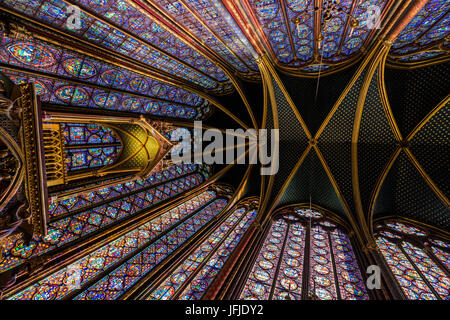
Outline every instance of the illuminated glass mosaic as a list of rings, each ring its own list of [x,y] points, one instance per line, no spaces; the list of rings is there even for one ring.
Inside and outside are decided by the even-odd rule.
[[[109,268],[117,264],[124,258],[133,256],[136,251],[149,245],[159,236],[167,231],[176,224],[185,221],[198,210],[207,203],[215,199],[216,195],[215,191],[206,191],[201,194],[170,210],[129,232],[115,240],[101,247],[92,253],[88,254],[54,273],[44,279],[37,282],[10,298],[12,300],[56,300],[65,298],[77,290],[75,285],[68,286],[73,270],[77,270],[78,274],[77,286],[82,287],[94,278],[104,272]]]
[[[156,85],[155,96],[161,93],[167,99],[179,101],[182,103],[188,103],[185,105],[168,101],[162,101],[139,97],[129,94],[114,92],[110,90],[97,88],[89,85],[79,85],[74,82],[58,80],[43,76],[33,76],[26,73],[0,69],[5,74],[16,84],[21,84],[29,82],[33,82],[41,101],[57,104],[67,105],[79,108],[90,108],[155,115],[159,116],[184,119],[203,119],[207,117],[211,110],[209,103],[185,91],[165,85]],[[203,101],[201,106],[190,106],[189,104],[195,105],[199,101]]]
[[[352,30],[348,28],[347,32],[342,42],[341,49],[341,54],[346,55],[351,55],[359,51],[367,40],[369,35],[372,33],[377,26],[375,20],[369,18],[371,14],[370,8],[377,7],[380,9],[380,14],[382,15],[388,1],[386,0],[364,0],[358,2],[352,14],[360,24]],[[335,57],[335,59],[329,59],[332,61],[338,61],[343,59],[339,57]]]
[[[64,76],[70,79],[79,80],[88,83],[151,97],[156,97],[190,105],[199,105],[203,103],[203,99],[196,95],[179,88],[174,87],[144,76],[126,69],[114,66],[67,49],[62,48],[39,40],[27,40],[15,39],[8,37],[5,33],[0,33],[1,40],[0,45],[0,61],[7,64],[43,72],[47,74]],[[76,72],[73,70],[85,70],[91,70],[88,72]],[[80,64],[79,68],[73,65]],[[148,85],[141,84],[146,82]],[[65,63],[69,59],[71,60]]]
[[[405,224],[400,222],[393,222],[385,224],[392,229],[402,233],[419,236],[425,236],[427,235],[426,232],[418,228],[411,226]]]
[[[293,213],[285,213],[275,219],[268,231],[240,295],[240,299],[249,300],[300,300],[306,297],[323,300],[334,300],[338,299],[351,300],[368,300],[368,294],[349,238],[337,225],[324,219],[322,215],[314,210],[304,209],[296,210],[292,209]],[[305,272],[305,263],[309,259],[309,270]],[[308,292],[302,291],[306,284]]]
[[[73,171],[83,169],[98,168],[113,164],[120,154],[121,146],[109,146],[107,147],[85,148],[70,149],[65,151],[66,158],[65,161],[65,166],[68,171]]]
[[[294,59],[294,51],[289,41],[288,29],[289,27],[284,23],[283,14],[280,6],[280,2],[276,0],[250,0],[249,2],[253,9],[257,17],[259,22],[262,26],[266,36],[270,43],[275,55],[280,62],[288,64]],[[302,8],[298,8],[300,11],[305,9],[304,4],[302,4]]]
[[[405,297],[411,300],[435,300],[439,299],[450,300],[450,280],[449,273],[450,259],[449,242],[442,240],[435,239],[430,241],[428,238],[428,233],[420,228],[406,223],[395,221],[387,221],[378,225],[375,236],[378,247],[383,255],[385,260],[398,284],[402,290]]]
[[[99,125],[91,124],[61,123],[60,126],[65,147],[65,167],[69,172],[84,169],[97,168],[107,166],[113,164],[118,158],[122,148],[120,140],[114,131],[108,128]]]
[[[296,209],[295,212],[298,215],[302,217],[309,218],[317,219],[322,217],[322,214],[314,210],[308,209]]]
[[[204,181],[203,175],[196,173],[173,180],[131,195],[125,196],[121,198],[85,211],[81,211],[69,216],[62,216],[48,224],[48,234],[46,237],[34,236],[29,245],[25,245],[22,239],[13,240],[4,244],[2,248],[2,254],[0,257],[0,271],[6,270],[23,263],[26,259],[40,255],[68,243],[86,236],[94,232],[105,228],[115,222],[131,216],[151,207],[156,204],[192,189]]]
[[[292,67],[296,67],[305,65],[313,60],[315,46],[314,39],[314,10],[315,2],[311,0],[287,0],[283,2],[275,0],[248,0],[254,13],[263,30],[265,36],[270,44],[276,58],[281,64]],[[388,0],[368,0],[358,1],[355,5],[354,0],[342,0],[337,3],[331,19],[326,23],[322,20],[323,26],[322,31],[323,39],[317,49],[321,61],[332,64],[343,61],[351,57],[362,48],[373,28],[369,22],[370,6],[377,6],[382,13]],[[360,23],[354,29],[349,26],[352,15]],[[318,67],[301,70],[307,72],[318,72]]]
[[[402,31],[392,46],[390,53],[392,59],[398,60],[404,62],[413,62],[433,58],[445,53],[445,49],[433,50],[438,48],[439,44],[443,43],[450,33],[450,14],[448,10],[448,0],[429,0]]]
[[[218,66],[168,31],[159,23],[131,5],[127,1],[121,0],[95,2],[91,1],[76,0],[69,3],[63,0],[43,1],[35,1],[31,4],[26,0],[1,0],[0,3],[28,15],[37,20],[58,28],[62,28],[75,35],[105,48],[125,55],[145,64],[175,75],[209,89],[223,90],[218,82],[228,81],[228,77]],[[70,60],[63,63],[67,65],[66,71],[79,76],[88,78],[96,73],[96,68],[94,64],[87,64],[83,60]],[[78,5],[81,10],[80,25],[76,28],[67,23],[70,14],[66,8],[71,4]],[[44,55],[43,58],[48,58],[47,63],[52,55]],[[87,12],[93,12],[95,16]]]
[[[256,55],[251,46],[234,20],[226,9],[221,1],[215,0],[201,1],[191,0],[184,2],[169,0],[156,0],[155,3],[170,16],[180,23],[195,35],[199,39],[205,39],[204,42],[208,47],[215,51],[238,70],[242,72],[248,72],[250,69],[254,71],[259,70],[254,59]],[[191,14],[190,10],[195,11],[199,18]],[[205,23],[209,28],[204,27]]]
[[[64,144],[67,146],[71,145],[94,144],[120,143],[120,140],[113,130],[106,127],[94,124],[89,124],[81,123],[83,124],[69,123],[61,123],[61,128],[64,140]]]
[[[429,51],[421,52],[405,56],[400,57],[396,57],[393,59],[403,62],[414,62],[428,59],[442,56],[446,53],[444,52],[446,51],[433,50]]]
[[[256,216],[256,210],[250,210],[244,207],[234,209],[226,220],[216,228],[210,236],[202,242],[194,252],[181,262],[179,267],[169,275],[165,279],[150,295],[150,299],[165,300],[169,299],[192,300],[200,300],[212,282],[220,271]]]
[[[220,213],[227,204],[227,200],[223,199],[218,199],[213,202],[184,221],[173,229],[117,267],[111,272],[76,296],[74,300],[114,300],[118,298],[152,270],[156,266],[182,245],[197,232],[206,226],[216,215]]]
[[[118,197],[133,191],[137,191],[150,186],[191,173],[195,172],[198,166],[194,164],[182,164],[180,165],[176,165],[164,170],[156,172],[147,178],[134,180],[116,184],[111,186],[100,188],[90,192],[84,193],[74,197],[66,198],[62,200],[55,200],[50,202],[49,209],[49,216],[52,218],[67,214],[76,210],[81,210],[86,207],[91,206],[115,197]]]

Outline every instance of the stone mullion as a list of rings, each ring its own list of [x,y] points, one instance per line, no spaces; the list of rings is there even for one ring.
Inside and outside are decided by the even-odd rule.
[[[334,275],[335,287],[336,292],[337,296],[337,300],[342,300],[342,298],[340,290],[339,278],[337,272],[336,263],[334,255],[333,246],[334,245],[331,238],[330,231],[328,230],[326,231],[329,244],[330,254],[331,258],[331,262],[333,270]]]
[[[286,227],[284,240],[280,251],[280,255],[276,268],[274,275],[274,277],[269,295],[268,300],[272,300],[275,289],[277,285],[277,280],[282,262],[285,250],[286,244],[288,240],[289,236],[289,231],[291,226],[291,222],[289,222]]]

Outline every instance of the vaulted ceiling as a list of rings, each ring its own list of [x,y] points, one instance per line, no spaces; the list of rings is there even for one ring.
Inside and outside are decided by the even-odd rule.
[[[81,107],[101,104],[105,110],[112,99],[131,102],[120,110],[184,120],[206,119],[209,126],[221,128],[280,128],[280,170],[272,177],[259,177],[255,168],[236,166],[222,178],[238,186],[245,179],[243,195],[260,195],[264,216],[282,205],[311,202],[340,215],[363,234],[369,232],[374,218],[396,215],[414,219],[450,231],[448,172],[448,133],[449,87],[448,83],[450,18],[448,0],[410,1],[388,0],[201,0],[0,0],[0,13],[11,23],[19,21],[32,35],[32,39],[10,38],[1,33],[0,69],[12,78],[35,81],[45,104]],[[72,18],[79,9],[80,19]]]

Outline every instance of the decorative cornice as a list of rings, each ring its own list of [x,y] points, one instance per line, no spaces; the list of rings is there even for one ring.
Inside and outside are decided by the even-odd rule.
[[[18,86],[20,97],[18,104],[22,111],[21,117],[23,134],[24,151],[26,168],[26,192],[32,217],[32,222],[35,234],[45,236],[47,233],[47,214],[48,206],[46,180],[44,171],[45,165],[44,160],[44,156],[42,148],[42,126],[40,109],[36,99],[34,85],[32,82],[24,85]]]

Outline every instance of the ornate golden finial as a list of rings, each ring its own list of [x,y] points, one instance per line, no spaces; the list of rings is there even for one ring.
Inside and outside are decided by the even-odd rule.
[[[320,42],[324,40],[324,37],[322,33],[320,33],[317,38],[317,41]]]
[[[365,245],[363,247],[363,252],[368,253],[372,251],[378,251],[378,247],[375,241],[371,241],[369,242]]]
[[[392,40],[384,40],[383,42],[384,46],[389,47],[391,47],[393,45],[394,41]]]
[[[350,23],[350,27],[353,28],[355,28],[359,26],[359,21],[355,19],[352,19]]]
[[[263,60],[262,55],[257,57],[256,56],[255,60],[257,64],[261,64]]]
[[[302,19],[299,17],[298,17],[294,19],[293,22],[295,25],[300,25],[302,23]]]

